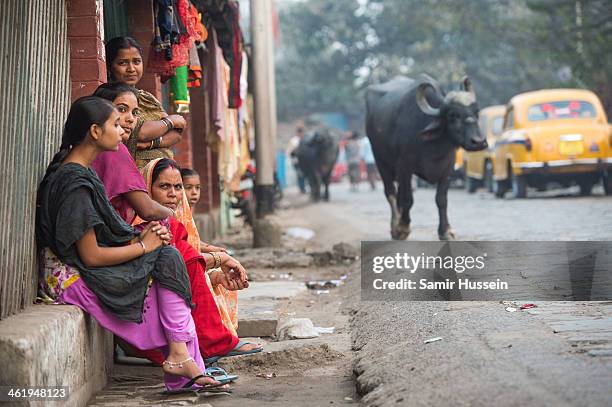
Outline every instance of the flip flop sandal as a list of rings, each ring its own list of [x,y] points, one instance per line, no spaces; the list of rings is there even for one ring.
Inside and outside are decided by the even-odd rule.
[[[219,367],[211,367],[207,368],[205,372],[207,376],[211,377],[217,381],[223,384],[229,383],[233,382],[238,379],[239,376],[235,375],[230,375],[223,369]]]
[[[205,359],[204,360],[205,365],[210,365],[215,363],[222,357],[220,356],[215,356]]]
[[[219,388],[227,383],[222,383],[220,382],[216,384],[201,385],[197,387],[193,387],[197,380],[208,377],[212,378],[216,380],[212,375],[206,374],[201,374],[191,379],[183,386],[181,388],[169,390],[164,391],[163,394],[176,394],[194,392],[225,393],[230,393],[231,389],[229,388],[225,389]]]
[[[220,357],[228,357],[246,355],[251,354],[258,353],[263,351],[263,347],[258,348],[246,351],[242,351],[234,350],[248,344],[252,344],[254,343],[243,341],[239,341],[237,345],[233,348],[235,349],[231,351],[227,354]]]

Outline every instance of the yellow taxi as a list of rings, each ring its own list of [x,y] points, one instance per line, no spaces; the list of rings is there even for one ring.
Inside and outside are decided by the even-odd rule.
[[[502,134],[504,118],[506,109],[504,105],[488,106],[479,112],[479,125],[482,134],[487,136],[488,148],[484,150],[465,153],[465,162],[464,166],[466,174],[466,188],[469,193],[473,193],[480,187],[484,187],[491,192],[493,188],[492,176],[494,156],[494,148],[497,138]]]
[[[608,171],[612,164],[611,146],[612,142],[605,112],[598,97],[592,91],[576,89],[552,89],[524,93],[514,96],[509,102],[505,116],[503,133],[495,144],[494,167],[493,174],[495,195],[502,198],[509,189],[515,198],[526,198],[528,185],[544,191],[548,183],[555,182],[562,186],[579,185],[581,194],[590,195],[593,185],[603,178],[606,193],[610,194]]]
[[[463,148],[459,147],[456,151],[455,161],[453,169],[453,173],[451,176],[451,180],[459,180],[463,182],[465,174],[464,160],[464,156],[465,152]]]

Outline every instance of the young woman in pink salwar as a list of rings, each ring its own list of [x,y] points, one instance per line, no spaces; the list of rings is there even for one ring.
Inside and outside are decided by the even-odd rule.
[[[76,305],[91,315],[104,327],[139,349],[162,349],[166,359],[163,363],[164,378],[167,389],[173,391],[185,388],[229,388],[204,374],[205,368],[199,348],[194,322],[191,315],[191,295],[189,279],[180,253],[168,244],[171,238],[167,229],[156,222],[152,222],[140,233],[121,219],[107,198],[104,187],[90,165],[100,152],[118,150],[123,130],[119,124],[119,114],[110,102],[96,97],[84,97],[73,103],[65,125],[60,151],[55,155],[38,189],[36,227],[37,243],[45,253],[46,281],[54,288],[57,302]],[[58,264],[64,264],[63,272],[56,275],[53,271]]]

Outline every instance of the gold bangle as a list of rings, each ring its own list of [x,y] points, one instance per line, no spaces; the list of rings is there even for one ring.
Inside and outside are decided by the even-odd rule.
[[[146,249],[145,245],[142,240],[139,240],[139,242],[142,247],[143,251],[143,255],[146,254]]]
[[[214,269],[219,268],[221,265],[221,259],[218,253],[214,252],[211,252],[212,255],[215,261],[213,268]]]

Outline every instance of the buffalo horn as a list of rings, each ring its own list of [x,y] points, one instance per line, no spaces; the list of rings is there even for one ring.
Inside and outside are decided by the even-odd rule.
[[[432,88],[436,92],[437,92],[436,88],[430,83],[427,82],[419,84],[417,89],[416,96],[416,100],[417,104],[423,113],[432,116],[438,116],[440,113],[440,109],[432,107],[427,100],[426,96],[426,92],[428,88]]]

